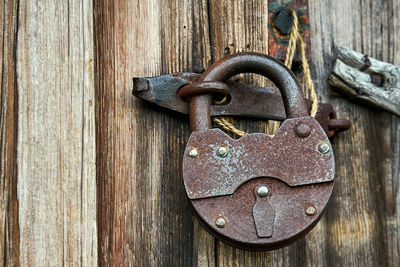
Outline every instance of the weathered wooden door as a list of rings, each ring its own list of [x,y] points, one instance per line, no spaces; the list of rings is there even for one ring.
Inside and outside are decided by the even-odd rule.
[[[268,52],[268,5],[266,0],[157,0],[95,1],[83,0],[53,1],[5,0],[0,5],[1,39],[0,179],[0,240],[0,257],[5,265],[60,265],[195,266],[398,266],[400,262],[400,171],[400,119],[386,112],[361,106],[332,93],[326,81],[332,66],[336,47],[345,46],[385,61],[400,65],[400,0],[332,1],[309,0],[312,56],[311,69],[319,100],[334,104],[339,116],[354,121],[351,129],[336,136],[333,142],[336,159],[336,185],[328,207],[319,224],[306,237],[287,247],[272,252],[248,252],[233,248],[216,240],[192,217],[183,187],[181,159],[189,133],[187,118],[135,99],[131,94],[131,77],[152,76],[180,71],[201,72],[213,62],[227,54],[242,51]],[[265,132],[268,124],[262,121],[235,121],[240,128],[250,132]],[[245,76],[258,85],[266,82],[258,76]]]

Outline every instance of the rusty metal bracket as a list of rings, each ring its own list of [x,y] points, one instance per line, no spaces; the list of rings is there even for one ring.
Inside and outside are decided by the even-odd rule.
[[[231,81],[226,82],[229,88],[229,103],[222,105],[211,105],[211,116],[230,115],[268,119],[284,120],[286,116],[284,111],[282,99],[279,91],[272,88],[264,88],[244,83],[240,83]],[[197,81],[201,74],[189,73],[175,73],[149,78],[133,78],[133,87],[132,94],[144,100],[181,113],[189,114],[189,103],[178,96],[178,90],[183,86]]]
[[[301,35],[306,45],[306,57],[309,62],[311,58],[310,30],[309,25],[308,4],[308,0],[268,0],[268,41],[269,55],[274,57],[282,61],[284,61],[286,57],[286,51],[289,41],[289,36],[292,25],[292,18],[288,10],[290,8],[296,10],[299,19]],[[296,54],[293,60],[296,63],[302,62],[299,54]]]
[[[229,89],[229,95],[227,103],[220,105],[211,105],[211,116],[229,115],[255,118],[266,119],[270,119],[282,121],[286,118],[284,107],[281,95],[278,90],[271,88],[266,88],[244,83],[232,81],[225,82]],[[133,78],[133,88],[132,93],[139,98],[177,112],[185,114],[189,114],[189,103],[178,96],[178,90],[188,84],[196,82],[201,74],[191,73],[175,73],[149,78]],[[341,120],[337,119],[336,114],[333,108],[330,104],[320,103],[318,112],[316,118],[330,138],[338,131],[348,129],[351,124],[348,120]],[[312,101],[306,100],[310,112]],[[219,94],[223,94],[222,88]],[[218,94],[218,90],[214,92]]]

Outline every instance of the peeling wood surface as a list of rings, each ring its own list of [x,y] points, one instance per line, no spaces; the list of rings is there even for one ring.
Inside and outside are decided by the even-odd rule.
[[[95,153],[94,94],[93,65],[93,44],[92,1],[30,1],[20,0],[19,4],[16,64],[18,103],[17,184],[18,195],[19,249],[19,263],[23,266],[40,266],[44,264],[59,266],[96,265],[97,257]]]
[[[339,48],[336,61],[331,74],[328,79],[330,85],[336,88],[340,92],[352,99],[356,100],[385,109],[399,116],[400,116],[400,67],[368,57],[362,54],[347,48]]]
[[[267,1],[160,1],[116,2],[102,1],[95,5],[96,66],[97,165],[98,183],[99,261],[104,264],[116,264],[180,266],[322,266],[330,265],[399,266],[399,171],[400,136],[399,119],[387,113],[368,110],[331,93],[326,81],[333,63],[334,52],[337,46],[346,46],[391,63],[399,63],[399,1],[309,1],[312,54],[311,68],[320,99],[334,104],[340,117],[352,119],[355,125],[352,129],[337,136],[333,142],[337,161],[336,185],[333,196],[322,220],[312,232],[291,246],[271,252],[245,252],[216,241],[191,216],[181,180],[181,162],[183,150],[189,134],[186,117],[179,115],[140,101],[130,95],[131,77],[156,75],[179,71],[201,71],[214,61],[228,54],[240,51],[267,52]],[[265,132],[269,125],[265,122],[234,121],[240,128],[252,132]],[[245,75],[244,78],[257,84],[265,84],[266,80],[254,75]]]

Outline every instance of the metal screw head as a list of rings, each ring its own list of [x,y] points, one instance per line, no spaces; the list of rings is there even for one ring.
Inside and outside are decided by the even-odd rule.
[[[307,207],[305,211],[307,215],[311,215],[309,216],[316,214],[316,209],[312,206],[308,206],[310,207]]]
[[[297,136],[301,137],[302,138],[308,137],[311,133],[311,129],[308,125],[304,124],[300,124],[296,126],[294,130]]]
[[[198,151],[197,149],[192,147],[192,148],[189,149],[188,152],[189,157],[194,158],[198,156]]]
[[[215,223],[217,227],[222,228],[225,226],[226,222],[224,218],[218,218],[215,222]]]
[[[319,143],[318,146],[318,151],[323,154],[326,154],[330,152],[330,146],[327,142],[323,141]]]
[[[269,192],[268,188],[265,186],[260,186],[257,190],[257,192],[258,196],[263,197],[267,196],[267,195]]]
[[[218,156],[222,157],[226,157],[228,153],[228,148],[224,146],[221,146],[217,148],[216,152]]]

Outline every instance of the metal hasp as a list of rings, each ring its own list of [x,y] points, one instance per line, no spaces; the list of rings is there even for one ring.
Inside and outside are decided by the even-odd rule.
[[[308,115],[306,102],[295,77],[282,63],[265,55],[253,53],[239,53],[217,61],[198,78],[196,86],[180,89],[191,94],[189,111],[191,132],[183,159],[183,179],[186,191],[195,214],[207,230],[221,240],[239,248],[250,250],[269,250],[288,245],[308,232],[319,220],[332,192],[335,168],[334,157],[328,137],[316,119]],[[219,129],[212,129],[210,117],[212,93],[202,93],[199,88],[209,87],[210,82],[224,82],[234,75],[244,72],[250,72],[263,75],[276,84],[281,93],[283,104],[287,118],[274,135],[259,133],[250,134],[235,140]],[[225,88],[218,83],[214,83],[220,88]]]
[[[280,91],[279,90],[228,80],[223,83],[216,84],[210,83],[202,83],[200,88],[196,88],[200,74],[190,73],[175,73],[149,78],[134,78],[132,94],[141,99],[150,102],[171,110],[185,114],[189,114],[189,103],[187,99],[196,89],[198,93],[208,92],[222,96],[228,94],[229,102],[222,105],[211,105],[211,116],[230,115],[254,118],[281,120],[287,119]],[[336,113],[331,105],[326,103],[319,103],[318,112],[315,117],[330,138],[337,132],[348,129],[351,125],[350,121],[342,119],[338,119]],[[310,111],[312,102],[311,100],[306,100],[308,111]],[[184,90],[180,90],[183,86],[192,84]]]
[[[300,33],[306,46],[306,57],[309,62],[311,59],[311,50],[309,21],[308,10],[308,0],[268,0],[268,54],[282,61],[285,61],[287,47],[289,43],[289,36],[291,29],[293,20],[291,15],[288,11],[288,9],[292,9],[296,10],[299,21],[299,27]],[[296,63],[302,62],[299,54],[296,54],[293,60]]]

